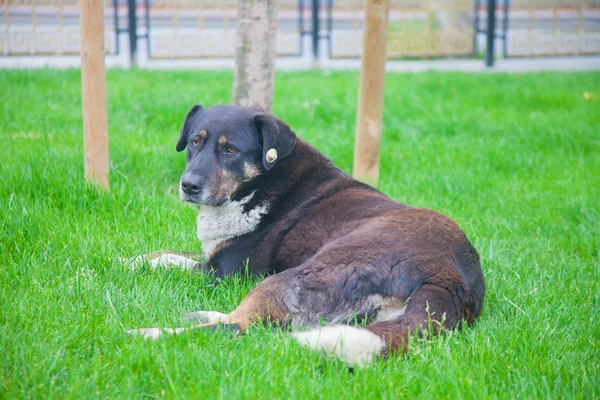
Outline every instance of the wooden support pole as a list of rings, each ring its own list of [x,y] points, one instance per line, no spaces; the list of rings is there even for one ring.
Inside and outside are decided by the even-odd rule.
[[[356,131],[353,174],[356,179],[376,186],[379,178],[379,160],[381,129],[382,124],[387,31],[390,0],[366,0],[363,36],[362,59]]]
[[[81,62],[84,143],[84,156],[85,176],[87,180],[96,183],[107,189],[109,188],[108,175],[109,169],[106,90],[104,52],[104,0],[83,0],[80,2]]]

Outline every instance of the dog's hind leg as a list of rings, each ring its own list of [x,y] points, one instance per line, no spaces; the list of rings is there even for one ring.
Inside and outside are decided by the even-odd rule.
[[[214,331],[223,330],[242,335],[249,325],[261,321],[286,321],[286,314],[280,300],[283,282],[280,275],[268,277],[263,281],[248,294],[237,308],[228,314],[212,311],[201,311],[189,314],[183,318],[199,323],[189,328],[145,328],[129,330],[126,332],[131,335],[140,335],[147,339],[155,340],[164,335],[176,335],[191,329],[209,329]]]
[[[228,314],[212,311],[200,311],[184,315],[184,320],[200,323],[194,328],[201,328],[219,325],[228,325],[230,330],[238,330],[241,334],[246,330],[249,325],[259,322],[265,322],[269,321],[281,323],[289,322],[289,313],[282,303],[281,297],[283,290],[283,285],[282,274],[272,276],[267,278],[257,285],[243,300],[237,308]]]
[[[233,335],[241,333],[237,324],[229,324],[223,319],[223,323],[211,324],[202,324],[186,328],[144,328],[128,330],[127,333],[130,335],[137,335],[141,336],[145,339],[149,339],[156,340],[160,337],[166,335],[177,335],[185,331],[201,329],[209,329],[214,332],[219,330],[228,331]]]
[[[394,319],[374,323],[361,328],[337,325],[323,327],[304,332],[292,333],[298,343],[312,349],[345,360],[350,366],[369,363],[373,356],[385,356],[392,353],[406,353],[408,346],[409,337],[415,333],[421,336],[428,334],[436,335],[445,330],[454,328],[463,320],[469,323],[473,322],[474,316],[468,308],[464,307],[461,297],[465,294],[461,285],[443,287],[426,283],[415,290],[407,301],[405,312]]]
[[[186,270],[193,270],[202,269],[204,264],[203,260],[204,260],[202,253],[184,252],[175,252],[167,250],[162,250],[151,253],[129,258],[119,258],[120,262],[128,266],[133,269],[140,267],[147,263],[153,268],[163,267],[166,268],[180,268]]]
[[[142,328],[138,329],[127,330],[127,334],[132,335],[141,335],[144,339],[148,339],[157,340],[160,336],[167,335],[176,335],[190,328]]]
[[[177,335],[187,330],[206,329],[211,329],[212,331],[223,330],[229,331],[232,334],[239,334],[243,332],[251,321],[246,317],[247,313],[234,312],[227,314],[211,311],[200,311],[193,313],[187,314],[184,318],[188,321],[196,322],[197,324],[188,328],[144,328],[128,330],[127,333],[131,335],[140,335],[146,339],[157,340],[160,336],[169,335]]]

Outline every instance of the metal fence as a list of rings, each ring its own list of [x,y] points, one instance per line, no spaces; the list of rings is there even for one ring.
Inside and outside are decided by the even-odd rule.
[[[2,0],[0,28],[0,55],[72,55],[79,54],[80,42],[79,17],[79,0]],[[105,48],[107,54],[117,54],[117,37],[111,12],[112,3],[106,0],[105,23],[107,27],[105,31]]]
[[[236,35],[235,30],[237,7],[237,1],[233,0],[220,1],[186,0],[154,0],[151,4],[147,0],[144,9],[145,24],[149,38],[148,43],[148,54],[150,58],[201,58],[234,57]],[[300,37],[302,13],[295,0],[278,1],[278,26],[276,38],[277,55],[282,56],[298,56],[302,50]]]
[[[117,54],[126,51],[135,55],[137,49],[144,50],[148,59],[233,58],[235,53],[237,0],[105,0],[105,42],[107,54]],[[499,54],[507,57],[600,54],[600,0],[499,0],[498,6],[492,8],[496,22],[493,37],[498,43]],[[488,35],[487,0],[391,0],[388,39],[388,55],[389,59],[460,57],[473,57],[485,51]],[[280,0],[278,4],[277,51],[279,57],[300,57],[311,51],[316,56],[332,58],[355,58],[361,56],[364,4],[363,0]],[[79,51],[79,0],[0,0],[0,55],[76,55]]]
[[[472,56],[474,52],[474,40],[473,5],[472,0],[392,0],[390,6],[387,52],[389,58],[410,58]],[[335,1],[333,8],[333,21],[330,31],[330,55],[335,58],[352,57],[360,57],[362,50],[363,1],[351,0]]]
[[[560,56],[584,54],[600,54],[600,0],[519,0],[510,5],[510,14],[504,50],[504,56],[508,57],[529,56]]]

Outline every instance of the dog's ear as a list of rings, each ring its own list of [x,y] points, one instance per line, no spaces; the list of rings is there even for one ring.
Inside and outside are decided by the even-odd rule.
[[[257,128],[262,140],[262,161],[263,165],[266,170],[271,170],[276,163],[290,154],[294,147],[296,140],[296,135],[291,130],[288,125],[271,115],[265,113],[256,115],[254,119]]]
[[[180,135],[179,139],[176,145],[176,150],[179,152],[183,151],[187,145],[187,140],[190,128],[191,128],[191,122],[192,118],[200,112],[204,108],[200,105],[194,105],[189,111],[184,121],[183,127],[181,128]]]

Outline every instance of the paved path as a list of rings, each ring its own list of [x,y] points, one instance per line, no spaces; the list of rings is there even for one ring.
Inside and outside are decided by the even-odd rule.
[[[409,61],[389,61],[386,66],[387,70],[393,72],[418,72],[431,70],[440,71],[485,72],[525,72],[548,71],[587,71],[600,70],[600,56],[581,56],[577,57],[552,57],[499,59],[494,68],[486,68],[483,60],[463,59],[456,59]],[[0,69],[37,68],[77,68],[81,64],[78,56],[9,56],[0,58]],[[361,61],[357,59],[344,60],[340,59],[323,59],[316,64],[309,56],[294,58],[279,58],[275,66],[279,70],[304,70],[314,68],[319,68],[333,70],[359,70]],[[140,60],[139,67],[146,69],[233,69],[234,59],[221,59],[175,60]],[[128,56],[106,56],[106,67],[128,68]]]

